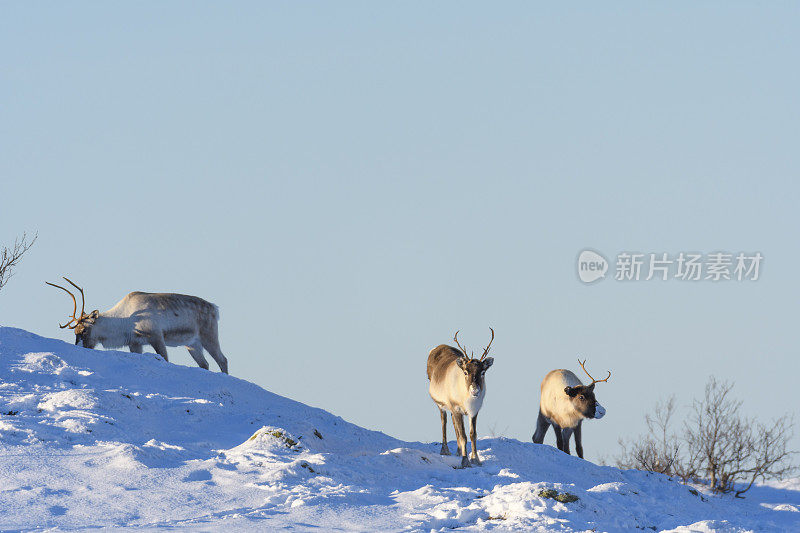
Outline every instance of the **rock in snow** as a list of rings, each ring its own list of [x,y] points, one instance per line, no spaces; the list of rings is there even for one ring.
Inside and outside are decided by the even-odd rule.
[[[438,455],[439,443],[406,442],[350,424],[341,418],[269,392],[249,382],[223,374],[166,363],[158,355],[89,350],[13,328],[0,328],[0,529],[179,528],[213,530],[290,528],[297,531],[518,530],[553,531],[800,531],[800,482],[794,479],[757,486],[742,500],[699,493],[662,475],[595,465],[547,446],[501,438],[479,439],[483,467],[457,469],[458,459]]]

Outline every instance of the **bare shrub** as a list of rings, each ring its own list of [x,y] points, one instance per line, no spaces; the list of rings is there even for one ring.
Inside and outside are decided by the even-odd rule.
[[[768,423],[756,418],[748,418],[740,412],[742,402],[732,398],[731,391],[734,385],[711,378],[707,382],[703,398],[693,402],[693,408],[680,433],[672,432],[671,425],[676,409],[674,397],[658,402],[652,412],[645,417],[649,433],[631,442],[620,441],[622,451],[616,460],[617,466],[658,472],[679,477],[685,482],[691,480],[708,485],[716,493],[733,493],[739,498],[758,480],[786,477],[798,470],[791,462],[792,454],[788,447],[794,428],[793,417],[784,415]]]
[[[722,493],[734,492],[738,498],[759,479],[778,478],[789,475],[797,469],[790,462],[792,452],[788,450],[788,443],[793,434],[793,418],[789,415],[784,415],[770,423],[765,423],[755,418],[747,418],[739,412],[742,402],[731,397],[732,384],[718,381],[712,376],[706,386],[703,400],[694,400],[693,411],[686,424],[685,438],[689,465],[697,474],[706,478],[706,482],[715,492]],[[736,489],[736,482],[745,484],[743,488]]]
[[[498,422],[496,421],[489,425],[487,429],[488,435],[493,438],[497,438],[502,437],[508,433],[508,425],[501,431],[498,430]]]
[[[671,475],[680,475],[682,478],[685,474],[680,455],[681,451],[681,443],[679,438],[672,430],[672,423],[675,415],[676,405],[674,395],[665,400],[659,400],[651,413],[647,413],[645,417],[648,433],[635,440],[627,442],[622,439],[618,440],[622,450],[616,461],[618,467],[628,469],[639,469]]]
[[[23,233],[20,238],[15,239],[13,246],[9,247],[3,247],[0,251],[0,289],[2,289],[13,275],[13,270],[20,261],[22,257],[33,245],[38,238],[38,234],[34,235],[32,239],[28,241],[27,233]]]

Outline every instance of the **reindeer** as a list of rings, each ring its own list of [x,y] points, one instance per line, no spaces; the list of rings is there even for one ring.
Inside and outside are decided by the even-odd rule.
[[[430,382],[429,391],[431,397],[439,409],[442,428],[442,440],[441,455],[450,455],[446,432],[447,420],[446,411],[450,411],[457,439],[458,452],[461,456],[461,467],[467,467],[471,464],[480,465],[476,442],[476,420],[485,395],[484,373],[493,363],[493,358],[487,356],[494,338],[494,332],[491,327],[491,339],[480,358],[467,357],[467,352],[457,340],[458,330],[453,338],[459,349],[443,344],[438,346],[430,351],[427,363],[427,375]],[[467,442],[464,425],[463,415],[468,415],[470,423],[471,454],[469,462],[467,458]]]
[[[76,296],[64,287],[49,282],[45,283],[66,292],[73,298],[74,308],[70,321],[58,327],[73,329],[76,336],[75,344],[91,349],[100,343],[106,348],[120,348],[126,345],[132,353],[142,353],[142,346],[148,344],[168,362],[166,346],[186,346],[190,354],[201,368],[209,369],[209,365],[203,354],[204,347],[216,362],[223,373],[228,373],[228,363],[219,346],[218,329],[219,312],[217,306],[197,297],[182,294],[133,292],[127,295],[109,310],[101,313],[97,310],[85,314],[85,299],[83,289],[64,276],[67,282],[80,292],[82,300],[81,313],[78,317]]]
[[[581,367],[593,382],[589,385],[583,385],[574,373],[568,370],[562,369],[553,370],[546,375],[541,384],[540,407],[537,422],[536,431],[532,438],[534,443],[541,444],[550,425],[553,426],[556,436],[558,449],[570,455],[569,440],[574,431],[576,452],[579,457],[583,458],[581,426],[583,419],[600,419],[605,415],[606,411],[597,401],[594,394],[595,383],[607,382],[611,375],[610,371],[604,380],[596,380],[589,374],[584,365],[586,361],[578,361]]]

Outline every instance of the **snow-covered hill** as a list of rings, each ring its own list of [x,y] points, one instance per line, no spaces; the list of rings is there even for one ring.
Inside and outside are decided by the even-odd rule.
[[[800,531],[800,479],[753,488],[745,501],[704,495],[663,476],[599,466],[541,445],[500,438],[484,438],[478,443],[484,467],[456,469],[457,459],[438,455],[439,443],[408,443],[353,425],[334,415],[276,395],[235,377],[166,363],[155,355],[88,350],[12,328],[0,328],[0,529],[123,527],[221,529],[367,530],[512,529],[559,531],[585,530],[606,531],[664,530],[697,531]],[[419,416],[437,434],[431,412]]]

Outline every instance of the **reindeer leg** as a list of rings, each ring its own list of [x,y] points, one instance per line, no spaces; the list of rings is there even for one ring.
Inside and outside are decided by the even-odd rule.
[[[565,453],[570,454],[570,446],[569,441],[573,433],[573,428],[562,428],[563,440],[563,448],[562,448]]]
[[[557,447],[558,449],[563,451],[563,438],[562,431],[561,427],[554,422],[550,423],[552,424],[556,437],[557,443]]]
[[[157,336],[150,339],[150,343],[153,349],[160,355],[168,362],[167,348],[162,335]]]
[[[471,451],[470,460],[471,464],[476,465],[482,465],[477,452],[477,447],[476,443],[477,435],[476,427],[477,415],[470,417],[470,431]]]
[[[453,411],[452,415],[453,423],[456,430],[458,442],[458,452],[461,457],[461,467],[469,467],[469,462],[467,456],[467,441],[463,418],[463,415],[457,414]]]
[[[448,447],[447,440],[446,428],[447,424],[447,419],[446,412],[440,408],[440,414],[442,429],[442,445],[440,453],[442,455],[451,455]]]
[[[216,322],[214,322],[213,327],[209,326],[212,331],[205,332],[201,329],[200,336],[200,340],[202,345],[215,361],[223,373],[228,373],[228,361],[221,351],[218,339],[218,332]]]
[[[532,438],[533,442],[538,444],[542,444],[546,434],[550,426],[550,423],[540,410],[539,412],[537,420],[536,430]]]
[[[203,354],[203,347],[199,340],[195,340],[191,345],[187,346],[188,351],[192,357],[200,367],[206,370],[209,370],[209,365]]]
[[[581,425],[583,421],[579,421],[574,431],[576,452],[579,457],[583,460],[582,434]]]

